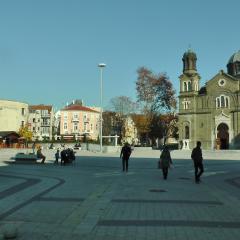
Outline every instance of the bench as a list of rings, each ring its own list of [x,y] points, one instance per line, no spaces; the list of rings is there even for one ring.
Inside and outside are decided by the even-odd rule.
[[[36,163],[38,158],[37,159],[37,155],[33,153],[17,153],[14,158],[16,162],[21,163]]]

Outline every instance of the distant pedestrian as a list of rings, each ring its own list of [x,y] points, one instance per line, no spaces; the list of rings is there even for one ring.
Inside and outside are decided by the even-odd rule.
[[[46,158],[42,153],[41,150],[41,146],[39,146],[37,152],[37,158],[42,159],[41,163],[44,163]]]
[[[167,146],[165,145],[162,152],[161,151],[160,160],[160,168],[162,169],[163,177],[166,181],[168,174],[168,168],[169,170],[171,163],[172,165],[172,161],[171,157],[170,152]]]
[[[32,148],[33,154],[35,154],[36,143],[34,142],[33,141]]]
[[[129,158],[131,154],[132,150],[131,152],[131,148],[129,144],[127,143],[125,143],[121,150],[120,157],[121,159],[122,157],[122,171],[124,171],[128,172],[128,164]]]
[[[191,157],[194,163],[195,173],[195,182],[198,183],[201,181],[200,178],[200,177],[204,171],[203,162],[202,152],[201,147],[201,142],[199,141],[197,141],[197,145],[192,151]]]
[[[58,148],[55,154],[55,162],[53,163],[58,164],[58,161],[60,157],[60,151]]]

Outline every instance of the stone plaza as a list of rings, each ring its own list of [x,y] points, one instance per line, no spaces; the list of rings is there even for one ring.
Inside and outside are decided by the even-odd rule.
[[[60,240],[64,239],[119,240],[127,239],[146,240],[162,239],[167,240],[215,240],[234,240],[239,239],[240,231],[240,151],[203,151],[205,171],[200,184],[195,184],[192,159],[190,159],[191,151],[172,150],[173,165],[167,180],[163,180],[161,171],[157,167],[157,162],[160,154],[159,150],[143,150],[135,148],[130,159],[128,173],[122,172],[121,163],[118,153],[96,153],[84,150],[77,150],[75,164],[64,166],[54,164],[54,156],[55,150],[44,149],[43,153],[47,156],[45,164],[17,164],[11,159],[20,150],[10,149],[0,149],[0,192],[1,206],[0,219],[1,239],[5,239],[4,235],[8,230],[16,233],[16,239],[27,240]]]

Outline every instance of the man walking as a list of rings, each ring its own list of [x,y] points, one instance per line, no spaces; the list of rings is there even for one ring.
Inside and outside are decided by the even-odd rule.
[[[128,169],[128,161],[131,154],[131,148],[128,143],[127,144],[126,142],[122,148],[120,155],[120,158],[122,158],[122,165],[123,171],[126,171],[127,173]]]
[[[200,177],[204,171],[203,164],[202,152],[201,147],[201,142],[199,141],[197,141],[197,145],[193,150],[191,156],[192,159],[194,163],[195,173],[195,182],[198,183],[200,182]]]

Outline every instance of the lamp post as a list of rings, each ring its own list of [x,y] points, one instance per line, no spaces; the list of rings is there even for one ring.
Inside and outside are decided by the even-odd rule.
[[[102,116],[103,110],[102,112],[103,106],[103,95],[102,97],[103,93],[102,95],[103,89],[103,68],[107,66],[105,65],[107,64],[102,63],[98,64],[99,69],[100,67],[100,109],[101,107],[100,114],[100,151],[102,154],[102,136],[103,130],[102,123],[103,121]]]

